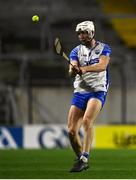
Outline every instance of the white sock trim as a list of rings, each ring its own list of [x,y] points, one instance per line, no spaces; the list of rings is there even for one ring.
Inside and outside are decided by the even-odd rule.
[[[86,158],[86,157],[82,155],[80,158],[83,162],[88,162],[88,158]]]

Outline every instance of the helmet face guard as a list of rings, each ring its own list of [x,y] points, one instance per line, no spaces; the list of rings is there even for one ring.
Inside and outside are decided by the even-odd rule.
[[[76,32],[83,31],[87,31],[90,39],[92,39],[94,36],[94,30],[95,32],[94,23],[91,21],[85,21],[83,22],[82,22],[78,24],[77,24],[76,28]]]

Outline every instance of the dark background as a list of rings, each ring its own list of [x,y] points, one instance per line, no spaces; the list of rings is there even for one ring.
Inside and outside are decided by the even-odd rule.
[[[4,124],[11,125],[16,124],[14,118],[14,109],[16,101],[15,96],[15,90],[18,88],[25,88],[28,96],[28,119],[27,123],[33,123],[32,114],[33,88],[57,88],[61,87],[68,88],[72,87],[72,82],[67,73],[68,67],[67,63],[55,53],[53,45],[55,37],[60,37],[66,54],[68,54],[72,48],[78,44],[78,40],[75,32],[75,28],[78,23],[85,20],[93,20],[96,27],[96,40],[109,44],[112,49],[112,53],[110,67],[110,86],[111,92],[115,90],[120,93],[120,104],[116,103],[120,108],[120,118],[114,121],[125,123],[134,123],[136,122],[127,116],[130,112],[135,118],[135,111],[131,112],[127,109],[130,103],[134,107],[136,103],[130,101],[135,98],[136,74],[136,5],[136,0],[120,0],[117,2],[113,0],[112,1],[102,0],[73,0],[24,0],[19,1],[17,0],[1,0],[0,3],[0,124]],[[40,16],[40,22],[32,22],[32,16],[36,14]],[[127,101],[128,97],[133,93],[133,96]],[[114,100],[114,95],[110,98]],[[14,101],[10,102],[12,98]]]

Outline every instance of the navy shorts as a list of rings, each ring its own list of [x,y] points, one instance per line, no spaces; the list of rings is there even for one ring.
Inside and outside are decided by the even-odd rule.
[[[74,105],[83,110],[85,110],[87,105],[88,100],[92,98],[95,98],[100,100],[102,104],[102,108],[104,104],[106,99],[107,94],[108,93],[103,91],[99,91],[97,92],[87,92],[81,93],[77,92],[73,94],[73,99],[72,97],[71,105]]]

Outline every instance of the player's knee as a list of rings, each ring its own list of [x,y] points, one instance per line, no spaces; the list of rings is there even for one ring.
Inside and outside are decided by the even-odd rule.
[[[76,130],[73,128],[68,128],[68,132],[69,136],[75,136],[76,134]]]
[[[87,117],[83,119],[83,125],[84,129],[88,130],[86,129],[91,128],[92,128],[94,124],[92,119],[91,121],[89,117]]]

